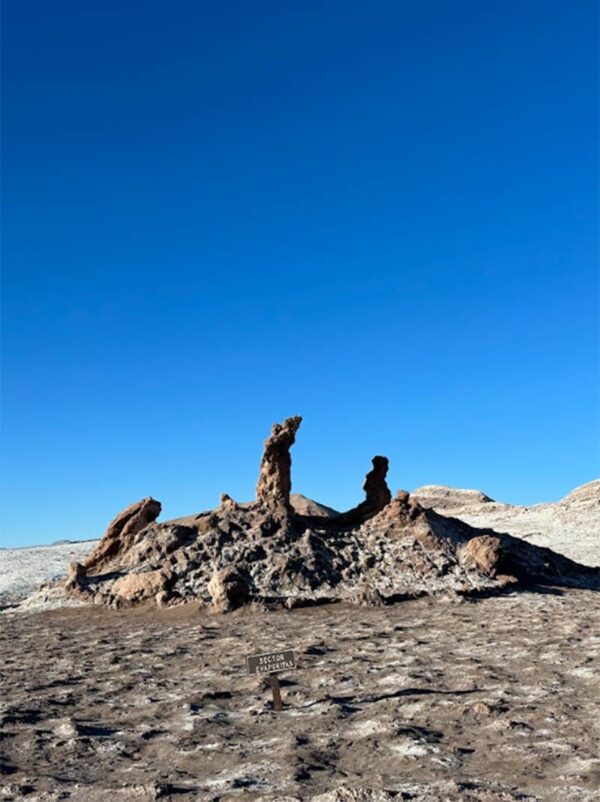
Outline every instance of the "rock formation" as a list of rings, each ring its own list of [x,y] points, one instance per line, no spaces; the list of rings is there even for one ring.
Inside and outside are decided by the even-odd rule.
[[[375,456],[372,460],[373,469],[367,473],[363,487],[365,494],[365,500],[356,507],[340,515],[337,521],[338,525],[347,526],[355,526],[367,520],[377,514],[391,501],[392,495],[387,484],[386,479],[389,463],[388,458],[381,456]]]
[[[364,483],[365,499],[346,513],[291,497],[291,448],[302,419],[295,417],[274,425],[271,435],[265,442],[255,501],[240,504],[223,493],[218,508],[164,523],[156,522],[161,505],[150,497],[126,509],[113,521],[83,567],[75,564],[65,585],[66,594],[118,607],[152,598],[162,606],[196,599],[223,613],[250,602],[296,605],[345,599],[364,604],[381,604],[424,594],[497,592],[507,586],[539,583],[600,589],[600,569],[583,566],[547,549],[490,529],[476,529],[461,521],[426,508],[404,490],[392,497],[386,482],[388,459],[377,455]]]
[[[424,486],[414,491],[412,496],[422,505],[446,516],[451,516],[478,528],[488,528],[507,533],[539,546],[549,547],[579,562],[600,566],[600,480],[595,480],[575,489],[559,501],[525,506],[515,505],[497,501],[478,490],[468,490],[442,486]]]
[[[241,575],[233,568],[229,567],[215,572],[208,584],[208,591],[211,597],[214,608],[219,612],[227,612],[245,604],[249,597],[249,591],[247,583]]]
[[[136,540],[136,536],[159,516],[161,509],[161,503],[149,497],[131,505],[121,512],[109,525],[100,542],[85,561],[84,566],[87,573],[98,573],[118,561],[131,547]]]
[[[283,424],[274,423],[270,437],[265,440],[256,491],[256,498],[258,502],[268,508],[284,512],[290,512],[291,472],[291,463],[290,448],[294,444],[296,433],[302,421],[301,417],[297,416],[286,419]]]

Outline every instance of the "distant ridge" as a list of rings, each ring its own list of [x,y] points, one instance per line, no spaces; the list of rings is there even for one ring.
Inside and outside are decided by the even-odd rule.
[[[559,501],[532,505],[516,505],[495,501],[479,490],[470,490],[434,485],[421,486],[411,494],[422,506],[459,519],[473,526],[486,527],[517,536],[537,545],[551,548],[573,559],[591,565],[600,565],[600,479],[596,479],[576,488]]]

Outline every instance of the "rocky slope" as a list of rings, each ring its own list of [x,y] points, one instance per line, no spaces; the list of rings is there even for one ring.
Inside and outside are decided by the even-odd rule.
[[[386,482],[388,459],[376,455],[364,484],[365,499],[355,507],[342,513],[309,505],[301,513],[291,505],[291,450],[302,418],[295,417],[275,426],[265,443],[254,502],[240,504],[223,493],[219,508],[163,523],[156,522],[162,505],[150,497],[128,507],[113,520],[100,542],[82,563],[73,563],[67,582],[53,591],[75,600],[121,606],[153,598],[162,606],[197,599],[223,612],[253,602],[282,603],[288,606],[342,599],[375,604],[440,592],[467,593],[496,591],[509,585],[539,583],[600,589],[600,570],[580,565],[552,551],[488,529],[479,529],[423,506],[403,490],[393,498]]]
[[[528,506],[512,505],[495,501],[480,491],[459,489],[442,486],[423,486],[413,492],[411,497],[424,507],[434,510],[444,515],[458,518],[473,526],[489,528],[516,536],[540,546],[549,547],[573,559],[589,565],[600,566],[600,480],[595,480],[575,489],[557,503],[544,503]]]

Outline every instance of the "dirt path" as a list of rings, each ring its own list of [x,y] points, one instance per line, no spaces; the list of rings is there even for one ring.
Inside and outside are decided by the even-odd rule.
[[[528,593],[464,602],[423,599],[378,609],[343,605],[274,612],[245,609],[226,616],[214,616],[192,605],[169,610],[139,609],[125,611],[85,608],[0,616],[1,690],[0,800],[166,800],[307,799],[339,787],[388,790],[362,799],[463,800],[600,800],[600,595],[589,590],[560,593]],[[299,669],[283,677],[284,712],[273,713],[268,680],[245,676],[244,655],[284,646],[296,649]]]

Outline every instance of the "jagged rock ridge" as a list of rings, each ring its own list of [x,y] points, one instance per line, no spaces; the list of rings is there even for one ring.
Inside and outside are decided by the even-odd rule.
[[[393,498],[386,482],[388,459],[377,455],[364,482],[365,500],[349,511],[339,513],[316,505],[303,514],[291,506],[291,448],[302,419],[296,416],[276,425],[265,442],[255,502],[240,504],[224,493],[217,509],[164,523],[156,522],[161,504],[150,498],[128,508],[112,522],[102,540],[83,565],[74,564],[64,589],[71,597],[117,606],[154,598],[160,605],[198,599],[224,612],[250,602],[282,602],[289,606],[340,599],[369,603],[383,603],[427,593],[451,592],[466,593],[497,590],[512,584],[537,582],[600,589],[600,570],[580,565],[558,554],[507,535],[473,527],[423,507],[403,490]]]

